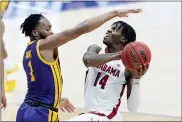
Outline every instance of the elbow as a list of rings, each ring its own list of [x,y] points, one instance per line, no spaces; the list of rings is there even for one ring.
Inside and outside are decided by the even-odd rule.
[[[85,53],[83,57],[83,62],[86,67],[93,67],[97,65],[94,63],[95,56],[91,54]]]
[[[88,56],[84,56],[83,58],[83,62],[86,67],[90,67],[91,65],[91,61],[89,57]]]

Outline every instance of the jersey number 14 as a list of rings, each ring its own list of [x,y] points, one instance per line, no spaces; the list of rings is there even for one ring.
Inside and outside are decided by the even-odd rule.
[[[94,85],[95,87],[96,85],[97,87],[98,81],[101,86],[101,89],[104,89],[109,77],[110,76],[106,75],[101,78],[101,72],[98,72],[98,73],[95,80]]]

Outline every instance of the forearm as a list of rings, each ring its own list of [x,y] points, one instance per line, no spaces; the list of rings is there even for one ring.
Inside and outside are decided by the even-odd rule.
[[[84,57],[84,61],[83,59],[85,66],[90,67],[94,67],[105,64],[106,63],[110,61],[118,59],[120,56],[120,54],[118,53],[112,53],[102,54],[98,54],[90,52],[87,52]]]
[[[0,59],[1,69],[1,80],[0,78],[1,84],[1,89],[2,87],[1,91],[4,90],[4,63],[2,58]]]
[[[130,112],[135,112],[139,111],[140,103],[140,79],[133,79],[133,82],[131,86],[133,86],[131,88],[131,92],[127,99],[127,107]]]
[[[109,20],[117,16],[117,11],[112,11],[110,12],[96,16],[97,17],[90,18],[84,21],[77,26],[80,30],[84,30],[81,32],[86,33],[87,33],[96,29],[102,25]]]

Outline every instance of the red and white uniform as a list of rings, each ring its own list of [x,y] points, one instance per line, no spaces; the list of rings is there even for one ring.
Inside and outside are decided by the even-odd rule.
[[[121,98],[123,94],[126,82],[124,72],[125,68],[121,60],[115,60],[107,63],[101,66],[95,67],[90,67],[88,68],[85,80],[85,109],[89,111],[88,113],[80,115],[70,120],[73,121],[81,120],[88,121],[117,121],[122,120],[122,116],[120,112],[118,112],[119,107],[121,103]]]

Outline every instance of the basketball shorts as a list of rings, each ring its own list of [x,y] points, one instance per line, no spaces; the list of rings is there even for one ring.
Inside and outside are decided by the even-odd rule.
[[[58,116],[58,112],[53,111],[44,107],[40,106],[35,107],[31,106],[24,102],[19,108],[16,116],[16,122],[58,122],[59,120]]]

